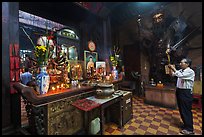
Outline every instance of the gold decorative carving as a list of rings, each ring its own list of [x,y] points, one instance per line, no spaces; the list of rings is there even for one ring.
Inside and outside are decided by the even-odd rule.
[[[61,113],[58,113],[56,116],[54,115],[50,117],[49,116],[48,123],[48,135],[71,135],[83,128],[83,116],[81,112],[72,106],[71,105],[69,110],[65,110]]]
[[[87,94],[83,94],[75,96],[71,98],[67,98],[60,101],[48,104],[48,135],[71,135],[75,133],[83,128],[83,112],[82,112],[70,104],[74,101],[78,99],[83,98],[87,96],[90,96],[89,93]]]

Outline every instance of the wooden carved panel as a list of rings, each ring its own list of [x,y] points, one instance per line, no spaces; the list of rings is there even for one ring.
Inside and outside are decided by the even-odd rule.
[[[73,101],[74,100],[78,99],[80,97],[75,97],[73,98],[68,98],[54,103],[48,104],[48,135],[69,135],[73,134],[81,129],[82,129],[83,123],[83,116],[81,111],[77,109],[73,106],[71,104]]]
[[[83,112],[72,106],[72,102],[73,102],[76,100],[87,97],[93,95],[93,92],[86,92],[88,93],[83,93],[72,97],[66,98],[62,100],[52,103],[48,104],[48,110],[47,108],[48,114],[48,133],[46,134],[51,135],[70,135],[75,134],[75,133],[83,128]]]
[[[95,94],[95,91],[88,91],[90,92],[86,92],[59,100],[55,102],[50,102],[49,104],[36,106],[31,103],[23,96],[24,102],[26,106],[27,115],[29,123],[29,131],[31,134],[42,135],[71,135],[76,133],[82,129],[83,128],[84,120],[83,113],[72,105],[72,102]]]
[[[81,129],[83,128],[83,116],[81,112],[77,109],[72,106],[70,106],[70,110],[67,110],[55,116],[49,117],[48,122],[48,135],[71,135],[75,133]]]

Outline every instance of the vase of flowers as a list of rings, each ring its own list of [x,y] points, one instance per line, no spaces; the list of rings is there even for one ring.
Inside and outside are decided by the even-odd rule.
[[[115,56],[111,56],[110,58],[112,65],[112,75],[114,80],[118,79],[118,70],[116,68],[118,64],[118,61],[119,55],[113,55]]]
[[[49,74],[47,73],[48,57],[49,49],[50,45],[50,41],[47,37],[43,36],[44,37],[40,37],[37,42],[37,46],[35,48],[35,54],[37,61],[37,65],[38,65],[40,69],[40,73],[38,74],[36,78],[36,82],[37,86],[36,89],[39,94],[46,94],[48,91],[49,90],[50,78]]]
[[[40,72],[36,77],[36,85],[37,83],[36,89],[39,94],[44,94],[48,92],[50,82],[50,78],[49,75],[46,70],[47,70],[47,68],[49,57],[50,52],[54,52],[51,49],[51,47],[54,47],[54,43],[52,39],[53,37],[48,35],[48,31],[46,28],[46,36],[41,36],[37,41],[37,45],[35,45],[30,37],[24,29],[22,27],[23,31],[30,41],[34,48],[34,53],[36,60],[37,66],[40,70]]]
[[[114,80],[118,79],[118,70],[117,69],[119,65],[120,65],[122,60],[120,60],[120,54],[119,56],[120,50],[118,47],[114,46],[113,53],[110,57],[111,65],[112,63],[112,75]]]

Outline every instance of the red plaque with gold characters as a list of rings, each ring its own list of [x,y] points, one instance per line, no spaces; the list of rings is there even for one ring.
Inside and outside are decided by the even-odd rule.
[[[89,50],[93,52],[94,50],[95,52],[96,47],[94,42],[93,41],[89,41],[88,44],[88,46]]]

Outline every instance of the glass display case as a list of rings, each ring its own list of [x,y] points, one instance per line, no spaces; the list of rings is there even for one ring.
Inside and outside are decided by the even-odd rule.
[[[71,80],[78,80],[80,81],[85,79],[86,75],[85,70],[84,61],[76,60],[69,60],[68,62],[70,66],[70,70],[69,75]]]
[[[68,48],[68,54],[69,52],[68,56],[69,60],[78,60],[78,54],[76,46],[72,46]]]

